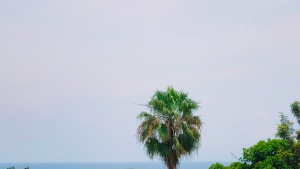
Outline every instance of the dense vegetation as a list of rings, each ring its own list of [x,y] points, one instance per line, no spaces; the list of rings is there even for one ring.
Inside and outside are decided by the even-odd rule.
[[[191,155],[194,151],[198,150],[201,135],[200,131],[202,123],[199,117],[193,114],[199,107],[198,103],[189,98],[187,93],[180,91],[175,91],[172,87],[168,87],[167,91],[157,91],[146,105],[150,109],[150,113],[145,112],[141,112],[138,116],[142,121],[137,130],[137,135],[138,139],[145,147],[148,155],[151,159],[155,156],[161,158],[169,169],[176,169],[179,163],[180,158],[184,156]]]
[[[228,166],[224,166],[219,163],[212,164],[209,169],[300,169],[300,130],[295,130],[293,127],[293,123],[282,113],[280,113],[280,123],[277,127],[276,139],[269,139],[266,141],[260,141],[256,144],[249,148],[244,148],[242,156],[239,162],[235,162]],[[300,103],[296,101],[291,106],[291,111],[293,115],[297,118],[297,122],[300,126]]]

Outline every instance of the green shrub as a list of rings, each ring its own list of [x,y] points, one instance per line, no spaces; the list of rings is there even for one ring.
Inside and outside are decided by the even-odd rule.
[[[217,163],[214,164],[209,167],[209,169],[225,169],[227,168],[223,165],[217,162]]]

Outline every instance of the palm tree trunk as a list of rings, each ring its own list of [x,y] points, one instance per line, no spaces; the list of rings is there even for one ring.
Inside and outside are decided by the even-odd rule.
[[[178,156],[177,158],[175,150],[173,150],[173,143],[174,145],[173,141],[174,135],[173,127],[173,123],[172,119],[170,119],[168,120],[169,134],[170,138],[169,145],[170,154],[169,155],[167,158],[166,164],[168,168],[169,169],[176,169],[178,164]]]
[[[166,166],[167,164],[168,169],[177,169],[177,166],[179,161],[177,156],[176,155],[175,151],[173,149],[170,155],[167,159]]]

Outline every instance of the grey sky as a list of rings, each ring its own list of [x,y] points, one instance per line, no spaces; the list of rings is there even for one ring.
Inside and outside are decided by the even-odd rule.
[[[0,5],[0,146],[0,162],[110,162],[149,161],[142,146],[137,143],[135,136],[136,129],[139,123],[136,119],[137,114],[146,109],[133,103],[146,103],[157,89],[164,90],[171,84],[175,89],[188,92],[191,98],[201,102],[201,108],[196,114],[201,116],[204,122],[201,145],[198,153],[187,161],[230,161],[235,160],[230,151],[240,157],[243,147],[248,147],[260,140],[274,137],[276,126],[279,122],[278,112],[284,112],[290,116],[289,106],[293,101],[300,100],[300,1],[259,0],[203,1],[197,0],[175,1],[73,1],[69,0],[33,1],[1,0]]]

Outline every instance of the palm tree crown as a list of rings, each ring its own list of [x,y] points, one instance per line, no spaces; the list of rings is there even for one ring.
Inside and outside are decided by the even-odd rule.
[[[293,115],[297,118],[297,122],[298,122],[300,126],[300,105],[299,101],[295,101],[295,102],[291,104],[291,111]]]
[[[192,113],[199,108],[199,104],[188,97],[188,94],[181,91],[179,92],[170,87],[169,86],[166,92],[161,91],[157,91],[146,105],[150,109],[150,113],[142,112],[138,115],[138,119],[142,120],[142,121],[137,130],[137,139],[145,146],[148,155],[152,160],[155,155],[161,158],[169,169],[176,169],[179,163],[179,159],[184,156],[190,155],[199,148],[200,142],[202,122],[198,115],[197,117]]]

